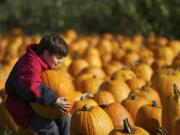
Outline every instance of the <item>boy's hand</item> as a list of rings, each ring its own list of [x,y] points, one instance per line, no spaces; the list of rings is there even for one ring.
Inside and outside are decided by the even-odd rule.
[[[60,108],[58,109],[63,113],[67,111],[71,106],[71,103],[67,102],[67,97],[60,97],[55,101],[55,105]]]

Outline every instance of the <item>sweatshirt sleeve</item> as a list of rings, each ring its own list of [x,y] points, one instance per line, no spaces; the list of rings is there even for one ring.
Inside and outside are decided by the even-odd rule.
[[[22,68],[19,73],[18,83],[28,91],[34,95],[34,99],[30,102],[37,102],[41,104],[48,105],[54,104],[57,98],[57,96],[51,88],[50,88],[42,82],[41,75],[41,69],[36,67],[38,67],[38,66],[34,64],[33,66],[31,65],[27,68]],[[22,94],[20,95],[25,97],[23,98],[26,98],[27,94]]]

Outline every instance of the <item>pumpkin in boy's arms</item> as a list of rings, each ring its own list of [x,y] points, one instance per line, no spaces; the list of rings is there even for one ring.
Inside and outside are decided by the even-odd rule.
[[[67,97],[67,102],[69,102],[71,103],[71,107],[64,113],[60,112],[59,108],[52,105],[53,106],[47,106],[36,103],[31,103],[31,105],[34,111],[43,117],[50,119],[54,119],[58,118],[67,113],[70,111],[73,105],[74,101],[74,92],[75,92],[73,83],[72,83],[70,78],[66,75],[68,74],[60,70],[47,70],[42,73],[42,77],[43,83],[44,83],[49,87],[60,97]]]

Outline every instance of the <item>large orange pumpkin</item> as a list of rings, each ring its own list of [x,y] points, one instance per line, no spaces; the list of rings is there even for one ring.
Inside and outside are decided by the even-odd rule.
[[[109,133],[113,128],[113,124],[110,118],[106,112],[101,108],[97,106],[92,107],[88,106],[84,106],[83,108],[77,111],[72,115],[71,124],[71,135],[108,135]]]
[[[74,87],[70,79],[66,76],[61,73],[61,71],[57,70],[47,70],[42,73],[42,78],[43,82],[55,92],[59,97],[64,96],[68,98],[68,100],[66,100],[72,104],[70,105],[73,105],[74,99]],[[34,111],[43,117],[50,119],[53,119],[61,117],[63,115],[59,110],[57,107],[53,106],[47,106],[36,103],[31,103],[31,105]],[[66,113],[71,110],[70,108]]]

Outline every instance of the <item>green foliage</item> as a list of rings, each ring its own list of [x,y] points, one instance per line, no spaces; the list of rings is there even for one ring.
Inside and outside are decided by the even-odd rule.
[[[66,30],[68,28],[74,28],[80,32],[85,33],[91,33],[96,32],[100,33],[107,32],[120,33],[130,35],[137,33],[141,33],[145,35],[155,33],[156,35],[163,36],[180,38],[180,0],[45,0],[41,1],[33,0],[1,0],[0,7],[0,31],[4,32],[9,30],[15,26],[21,26],[26,33],[33,33],[49,31],[57,31],[57,32]]]

